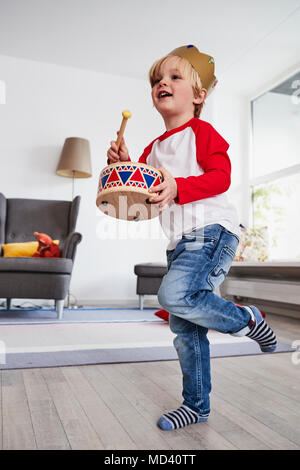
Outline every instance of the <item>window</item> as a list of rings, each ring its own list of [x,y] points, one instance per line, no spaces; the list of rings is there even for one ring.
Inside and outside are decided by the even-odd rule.
[[[300,71],[279,85],[255,99],[251,103],[252,125],[252,164],[251,173],[252,177],[250,181],[252,198],[252,223],[254,228],[268,226],[269,248],[269,260],[300,260]]]

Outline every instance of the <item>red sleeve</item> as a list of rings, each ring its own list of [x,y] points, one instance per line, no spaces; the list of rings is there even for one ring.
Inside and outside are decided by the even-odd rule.
[[[191,124],[195,134],[196,144],[197,160],[204,172],[201,176],[191,176],[184,178],[180,177],[175,179],[177,183],[178,195],[174,200],[176,203],[183,204],[211,197],[226,192],[230,186],[231,180],[231,164],[227,152],[229,145],[215,129],[207,122],[197,119]]]
[[[138,161],[139,163],[143,163],[146,164],[147,157],[148,157],[152,149],[152,147],[155,141],[159,139],[154,139],[144,150],[142,155],[140,157]]]

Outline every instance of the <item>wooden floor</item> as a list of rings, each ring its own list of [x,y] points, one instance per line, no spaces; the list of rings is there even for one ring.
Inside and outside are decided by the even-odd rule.
[[[240,449],[300,449],[300,364],[293,363],[291,353],[269,355],[212,359],[212,374],[213,390],[211,396],[212,411],[208,423],[200,423],[174,432],[163,432],[157,428],[156,421],[163,412],[177,408],[181,402],[181,377],[178,362],[174,361],[18,370],[6,370],[1,372],[0,417],[0,449],[139,449],[163,450]],[[289,342],[300,339],[300,320],[268,315],[268,321],[274,328],[280,341]]]

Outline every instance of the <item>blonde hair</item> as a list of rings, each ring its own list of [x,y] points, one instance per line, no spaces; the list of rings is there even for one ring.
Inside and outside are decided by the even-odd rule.
[[[171,55],[167,55],[156,61],[152,66],[149,71],[149,79],[152,89],[156,82],[159,78],[162,66],[171,58],[175,56],[178,60],[178,69],[185,79],[189,80],[192,86],[195,98],[199,97],[202,87],[202,85],[200,77],[196,71],[188,61],[184,58],[177,56]],[[194,117],[199,117],[201,113],[203,107],[205,103],[203,102],[199,104],[195,104],[194,113]]]

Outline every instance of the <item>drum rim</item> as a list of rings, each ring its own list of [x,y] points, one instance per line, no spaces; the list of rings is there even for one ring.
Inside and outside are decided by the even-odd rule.
[[[152,170],[156,172],[158,175],[162,177],[162,174],[160,170],[152,166],[145,163],[136,162],[128,161],[118,161],[120,162],[115,162],[106,166],[101,170],[100,175],[108,168],[111,167],[113,167],[124,164],[125,165],[132,164],[139,167],[147,167]]]
[[[109,193],[111,193],[124,192],[125,194],[128,193],[125,188],[124,186],[119,187],[104,189],[98,192],[96,199],[96,205],[99,206],[101,202],[97,202],[100,200],[100,197],[105,196]],[[150,195],[149,196],[149,197],[154,196],[154,193],[150,193],[148,192],[150,191],[143,188],[129,187],[126,188],[130,188],[130,192],[136,192],[140,194]],[[155,188],[155,187],[156,186],[152,187]]]

